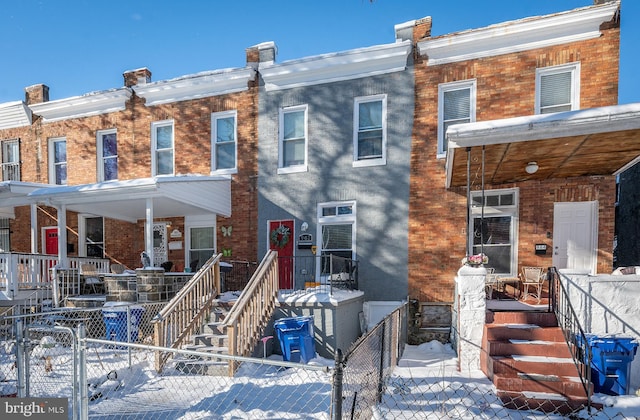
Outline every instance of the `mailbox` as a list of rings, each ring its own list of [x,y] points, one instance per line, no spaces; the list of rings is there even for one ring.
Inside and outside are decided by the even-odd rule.
[[[547,247],[547,245],[545,244],[535,244],[535,254],[538,255],[546,255]]]

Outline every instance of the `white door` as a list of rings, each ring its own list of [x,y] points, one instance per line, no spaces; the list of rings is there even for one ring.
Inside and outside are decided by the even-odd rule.
[[[168,256],[167,245],[167,223],[165,222],[153,223],[153,248],[154,257],[153,266],[157,267],[164,262],[167,261]]]
[[[596,268],[597,246],[597,211],[598,205],[596,201],[590,202],[573,202],[555,203],[554,208],[553,253],[553,265],[559,269],[568,268],[581,272],[595,274]]]

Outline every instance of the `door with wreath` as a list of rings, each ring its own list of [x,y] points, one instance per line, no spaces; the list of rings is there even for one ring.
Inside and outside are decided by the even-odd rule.
[[[294,276],[295,272],[294,267],[294,220],[277,220],[275,221],[269,221],[269,249],[277,251],[279,259],[279,289],[293,289],[295,280]]]

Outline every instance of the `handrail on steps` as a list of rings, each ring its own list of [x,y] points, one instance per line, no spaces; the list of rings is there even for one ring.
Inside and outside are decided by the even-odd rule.
[[[565,287],[560,279],[560,275],[556,267],[549,267],[547,274],[549,282],[550,293],[549,306],[550,311],[554,312],[579,374],[579,376],[587,397],[587,410],[591,413],[591,399],[592,395],[591,376],[591,371],[592,351],[573,307],[569,296]]]
[[[228,349],[229,355],[240,356],[249,356],[266,328],[277,305],[279,285],[278,256],[276,251],[270,250],[265,256],[249,282],[223,321],[229,340]],[[237,362],[229,360],[229,376],[233,376],[238,366]]]
[[[220,290],[220,272],[219,263],[223,254],[219,254],[211,257],[194,275],[160,312],[153,318],[154,330],[154,344],[159,347],[178,348],[184,344],[186,338],[200,331],[210,314],[213,302]],[[171,353],[155,351],[155,370],[160,373]]]

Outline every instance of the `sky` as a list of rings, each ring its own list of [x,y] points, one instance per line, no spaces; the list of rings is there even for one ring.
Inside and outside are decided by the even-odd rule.
[[[201,0],[168,1],[164,0],[11,0],[3,2],[0,12],[0,103],[24,100],[24,87],[42,83],[49,85],[50,101],[123,86],[122,72],[146,66],[151,71],[153,82],[205,71],[242,67],[246,65],[245,48],[272,40],[278,47],[277,62],[309,56],[395,42],[394,25],[428,16],[432,17],[432,37],[522,18],[560,12],[594,4],[592,0],[328,0],[319,1],[299,0],[235,0],[231,1]],[[619,103],[640,102],[640,78],[636,77],[640,36],[640,0],[622,0]]]

